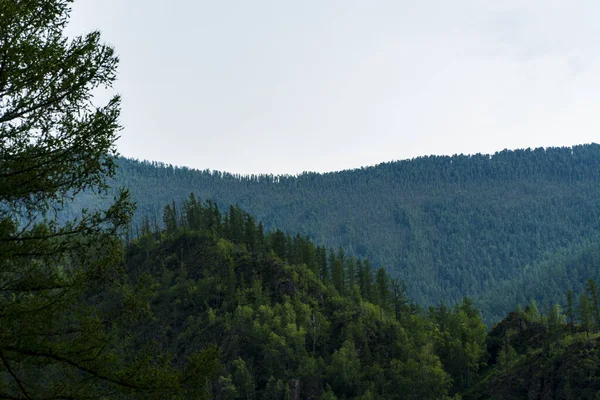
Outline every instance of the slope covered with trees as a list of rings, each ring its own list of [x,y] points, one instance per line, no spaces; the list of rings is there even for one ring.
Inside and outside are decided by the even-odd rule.
[[[170,339],[162,343],[164,350],[174,355],[174,364],[185,361],[189,355],[215,344],[221,349],[221,369],[207,396],[216,399],[397,399],[444,399],[475,384],[480,368],[484,365],[486,328],[471,302],[466,300],[450,310],[443,306],[424,312],[407,298],[404,284],[390,278],[382,268],[373,272],[367,261],[346,256],[343,252],[316,246],[306,237],[287,235],[280,231],[265,233],[250,215],[233,206],[222,216],[213,203],[200,204],[192,195],[178,213],[172,206],[166,206],[164,214],[164,230],[154,231],[146,223],[143,233],[126,247],[126,264],[132,281],[144,280],[151,283],[156,295],[151,305],[154,320],[140,326],[143,341],[151,341],[156,337]]]
[[[381,182],[389,182],[390,166],[379,166],[351,179],[353,172],[326,175],[244,178],[154,167],[116,158],[115,141],[118,130],[119,97],[100,107],[93,103],[92,91],[113,82],[118,59],[96,32],[69,40],[62,33],[70,12],[68,0],[0,1],[0,356],[0,397],[8,399],[190,399],[369,399],[592,398],[599,390],[600,291],[592,278],[583,283],[583,275],[593,271],[598,255],[593,228],[585,218],[595,218],[594,175],[588,168],[595,159],[595,146],[545,152],[543,159],[572,161],[553,170],[543,160],[530,166],[529,184],[517,191],[516,200],[490,202],[489,194],[506,182],[511,186],[520,175],[483,157],[480,172],[457,176],[426,168],[416,175],[409,173],[422,161],[406,164],[396,178],[407,197],[381,193]],[[443,304],[423,309],[410,300],[407,290],[433,297],[438,293],[456,296],[465,287],[420,286],[427,275],[437,285],[452,280],[433,273],[439,265],[452,267],[460,254],[449,250],[466,232],[508,247],[510,257],[533,257],[532,266],[501,282],[507,288],[530,287],[540,272],[560,279],[573,270],[566,284],[580,287],[580,293],[567,291],[565,312],[554,302],[540,312],[534,299],[494,327],[489,334],[473,302],[466,297],[449,307]],[[292,235],[274,227],[292,218],[310,201],[317,207],[303,219],[346,218],[345,212],[359,210],[349,194],[379,187],[381,199],[401,199],[392,210],[392,222],[403,229],[393,257],[382,250],[378,262],[428,255],[436,260],[423,265],[424,274],[406,264],[391,264],[413,280],[408,285],[360,255],[371,252],[349,233],[368,220],[363,214],[332,236],[349,250],[316,246],[306,233]],[[203,203],[194,194],[159,209],[155,202],[139,201],[141,212],[136,225],[129,224],[133,206],[124,190],[103,207],[89,196],[111,192],[107,180],[115,177],[117,162],[137,196],[147,195],[148,170],[159,183],[154,192],[183,187],[181,178],[212,180],[228,190]],[[259,186],[239,199],[266,201],[256,208],[275,212],[268,227],[237,206],[222,207],[223,196]],[[472,215],[465,193],[442,196],[442,192],[459,187],[492,208],[489,219],[480,208]],[[388,220],[388,211],[361,204],[369,218]],[[550,243],[538,258],[513,250]],[[63,208],[74,199],[95,209]],[[372,225],[361,226],[376,239],[384,239]],[[473,191],[488,179],[489,192]],[[381,181],[370,175],[374,170],[383,170]],[[537,198],[536,208],[519,201]],[[357,192],[342,192],[352,181]],[[482,268],[491,277],[483,286],[500,277]],[[327,178],[329,190],[316,190]],[[481,274],[467,262],[467,272]],[[481,304],[495,301],[482,294]],[[576,196],[565,188],[581,188]],[[293,198],[293,188],[305,191]],[[528,243],[526,234],[537,233]],[[60,220],[54,211],[63,209]]]
[[[175,366],[190,354],[212,345],[219,346],[221,367],[211,385],[203,386],[207,397],[218,399],[495,399],[593,398],[600,388],[599,371],[600,293],[595,280],[587,280],[580,292],[570,291],[563,295],[564,308],[554,302],[547,311],[540,310],[534,300],[512,312],[488,333],[479,313],[467,297],[451,308],[443,305],[421,308],[407,297],[405,284],[388,276],[382,268],[372,272],[367,260],[347,256],[343,252],[315,245],[308,238],[276,231],[265,233],[262,224],[257,224],[252,216],[231,205],[223,215],[213,202],[200,203],[192,194],[182,207],[166,206],[163,215],[165,229],[155,230],[147,220],[139,237],[131,240],[126,248],[126,264],[131,282],[144,281],[153,288],[154,296],[150,308],[154,318],[139,326],[143,342],[161,338],[163,350],[171,354]]]
[[[488,366],[482,370],[477,384],[464,392],[464,399],[596,399],[600,390],[600,316],[598,287],[595,281],[589,279],[584,289],[578,296],[572,291],[567,292],[564,313],[560,306],[553,304],[547,314],[540,313],[535,302],[531,302],[525,309],[512,312],[488,333],[487,346],[489,357]]]
[[[370,258],[374,265],[384,266],[390,274],[409,282],[409,294],[419,303],[458,302],[463,296],[486,297],[481,310],[488,320],[500,318],[521,300],[516,295],[533,270],[537,271],[536,278],[550,298],[559,298],[569,286],[555,274],[542,267],[559,259],[574,257],[598,241],[600,233],[600,145],[593,144],[564,148],[506,151],[488,155],[430,157],[387,163],[372,167],[326,174],[306,173],[296,176],[238,176],[218,172],[200,171],[126,159],[118,159],[119,170],[112,185],[128,187],[137,204],[136,225],[146,216],[160,223],[162,206],[172,200],[182,201],[191,192],[203,199],[211,199],[221,206],[238,204],[264,222],[266,230],[276,228],[305,235],[328,246],[341,247],[350,255]],[[499,286],[510,286],[515,295],[506,302],[496,295]],[[87,207],[97,203],[96,198],[91,196],[81,202]],[[570,279],[575,286],[583,283]]]

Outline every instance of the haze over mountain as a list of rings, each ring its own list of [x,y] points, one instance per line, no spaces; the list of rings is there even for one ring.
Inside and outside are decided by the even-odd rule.
[[[424,304],[454,303],[466,296],[473,297],[487,321],[497,320],[519,303],[525,304],[534,296],[543,306],[562,298],[568,288],[579,290],[586,279],[599,275],[593,266],[581,260],[598,253],[596,244],[600,236],[600,145],[591,144],[571,147],[504,151],[489,155],[430,156],[380,164],[376,166],[332,173],[305,173],[295,176],[255,175],[243,176],[213,171],[201,171],[121,158],[114,186],[127,186],[138,206],[135,219],[138,227],[144,216],[162,223],[163,205],[182,201],[192,192],[199,198],[213,200],[221,207],[236,204],[255,215],[269,230],[276,229],[308,236],[318,243],[343,249],[347,254],[369,258],[374,265],[384,267],[391,275],[405,280],[409,285],[409,294],[416,302]],[[96,201],[90,198],[84,204],[89,205]]]

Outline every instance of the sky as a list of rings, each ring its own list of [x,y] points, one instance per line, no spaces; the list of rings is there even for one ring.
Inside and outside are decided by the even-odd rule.
[[[67,32],[71,36],[99,29],[105,41],[114,46],[121,61],[114,90],[122,96],[122,132],[117,146],[123,156],[197,168],[247,174],[258,173],[294,174],[306,171],[336,171],[426,155],[489,153],[505,149],[574,145],[600,141],[600,5],[599,1],[511,0],[424,0],[416,1],[394,0],[233,0],[229,1],[181,0],[77,0]]]

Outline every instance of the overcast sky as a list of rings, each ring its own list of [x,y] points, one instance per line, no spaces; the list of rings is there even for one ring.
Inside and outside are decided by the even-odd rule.
[[[243,173],[290,173],[340,170],[430,154],[487,153],[504,149],[582,144],[600,140],[600,1],[515,0],[391,1],[313,0],[194,1],[190,0],[80,0],[75,2],[68,35],[100,29],[106,42],[114,45],[121,61],[115,90],[123,96],[122,113],[123,133],[118,145],[122,155],[181,165]]]

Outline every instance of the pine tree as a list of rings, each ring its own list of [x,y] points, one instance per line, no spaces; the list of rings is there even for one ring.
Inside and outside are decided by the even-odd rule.
[[[166,205],[164,209],[163,216],[163,222],[166,229],[166,232],[170,234],[174,234],[178,227],[178,219],[177,208],[174,200],[171,205]]]
[[[372,267],[369,260],[365,259],[364,261],[358,260],[357,265],[358,283],[360,288],[360,292],[363,299],[372,302],[377,302],[377,296],[373,288]]]
[[[344,260],[345,256],[343,250],[339,249],[337,256],[333,254],[333,250],[330,251],[330,263],[331,267],[332,279],[334,285],[340,294],[345,294]]]
[[[542,318],[539,311],[537,305],[536,301],[533,299],[531,299],[530,303],[526,306],[525,311],[525,313],[531,320],[538,321]]]
[[[256,250],[258,243],[258,237],[257,239],[258,234],[255,221],[253,216],[248,215],[244,216],[245,221],[244,228],[245,244],[247,249],[253,252]]]
[[[347,259],[345,268],[346,272],[345,274],[347,291],[348,293],[352,293],[353,289],[356,284],[356,260],[352,257],[348,257]]]
[[[582,328],[588,333],[590,332],[592,322],[592,318],[590,306],[588,298],[585,291],[580,294],[579,301],[579,316]]]
[[[574,294],[573,290],[569,289],[567,293],[567,308],[566,312],[567,322],[569,328],[572,332],[574,325],[574,303],[575,299],[574,298]]]
[[[283,259],[286,259],[288,255],[287,247],[287,239],[285,234],[281,230],[277,230],[269,235],[270,240],[270,246],[273,250],[277,256]]]
[[[390,297],[388,277],[386,273],[384,268],[378,268],[376,275],[376,282],[377,302],[381,307],[385,309],[389,306],[389,301]]]
[[[590,310],[596,324],[596,330],[600,332],[600,306],[598,285],[596,283],[593,279],[589,279],[586,284],[586,291],[590,297],[589,296],[590,304]]]
[[[184,207],[185,225],[190,229],[196,231],[201,228],[201,222],[202,206],[199,201],[196,200],[194,193],[190,193],[189,198],[184,202]]]
[[[553,304],[550,309],[550,312],[548,318],[548,324],[549,334],[550,340],[554,340],[558,341],[558,340],[563,322],[563,316],[561,312],[560,306],[557,304]]]
[[[128,223],[133,207],[125,191],[120,192],[111,206],[104,210],[81,212],[77,218],[60,224],[55,212],[83,192],[105,195],[108,187],[107,180],[114,176],[120,100],[117,95],[103,105],[94,104],[94,90],[110,86],[115,79],[118,60],[112,47],[102,44],[98,31],[68,40],[63,33],[69,18],[71,1],[65,0],[0,1],[0,282],[0,398],[106,398],[131,393],[150,398],[171,398],[184,382],[175,370],[159,363],[160,355],[151,350],[131,347],[139,319],[147,314],[145,307],[153,296],[147,282],[127,283],[122,275],[122,248],[118,234]],[[217,353],[215,348],[191,361],[189,372],[202,369],[201,364],[215,369]]]
[[[317,246],[317,262],[319,271],[319,275],[322,282],[327,282],[330,278],[329,269],[328,269],[326,249],[322,246]]]
[[[391,279],[392,298],[396,319],[400,321],[401,316],[407,311],[410,301],[407,295],[406,290],[407,289],[406,282],[397,278]]]

